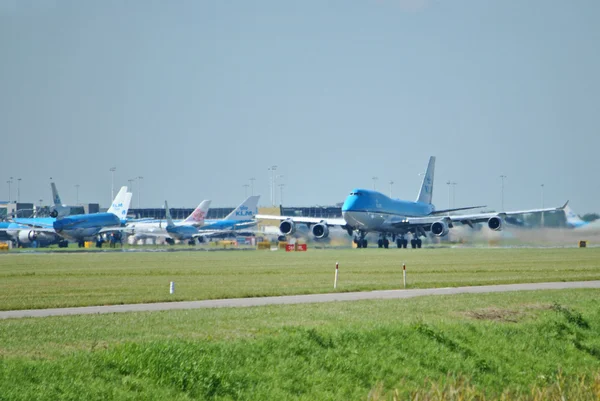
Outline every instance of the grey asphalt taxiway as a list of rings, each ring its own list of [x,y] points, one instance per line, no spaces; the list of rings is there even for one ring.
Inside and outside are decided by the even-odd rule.
[[[253,307],[258,306],[334,302],[387,299],[399,299],[437,295],[450,295],[468,293],[487,293],[521,291],[600,288],[600,281],[579,281],[575,282],[555,282],[493,285],[443,288],[396,290],[373,291],[367,292],[344,292],[320,294],[228,299],[137,304],[46,309],[4,311],[0,312],[0,319],[35,317],[100,314],[128,312],[145,312],[210,308]]]

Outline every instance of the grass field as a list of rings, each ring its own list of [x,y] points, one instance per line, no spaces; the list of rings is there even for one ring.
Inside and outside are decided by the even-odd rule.
[[[462,249],[382,250],[376,249],[354,250],[313,250],[303,253],[293,253],[261,251],[201,252],[126,252],[55,254],[0,254],[0,309],[4,310],[204,299],[320,293],[332,292],[334,267],[337,260],[340,264],[340,278],[338,291],[358,291],[402,288],[402,264],[406,262],[409,288],[419,288],[526,282],[600,279],[600,248],[566,248],[562,249]],[[169,281],[176,282],[176,294],[169,295]]]
[[[298,399],[308,400],[387,399],[417,399],[498,399],[503,393],[509,399],[598,399],[600,363],[600,290],[571,290],[503,294],[465,295],[396,300],[247,308],[22,319],[0,321],[0,400],[109,399],[259,399],[263,400]]]
[[[495,400],[600,400],[600,290],[564,290],[495,294],[469,294],[408,299],[262,307],[0,320],[0,400],[112,399],[185,400],[197,399],[240,400]],[[9,255],[0,256],[0,295],[2,308],[41,307],[128,302],[169,299],[168,281],[177,281],[177,300],[332,291],[334,261],[340,260],[340,290],[400,288],[402,262],[408,265],[410,285],[421,287],[536,281],[599,279],[600,257],[598,249],[445,249],[412,251],[367,249],[286,254],[282,252],[206,252]]]

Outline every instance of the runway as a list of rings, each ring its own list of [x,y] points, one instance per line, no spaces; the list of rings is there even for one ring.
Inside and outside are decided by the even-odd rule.
[[[212,308],[252,307],[270,305],[284,305],[314,303],[339,302],[386,299],[402,299],[422,296],[462,294],[467,293],[488,293],[522,291],[600,288],[600,281],[579,281],[572,282],[529,283],[443,288],[375,291],[365,292],[353,292],[301,295],[251,298],[242,298],[211,300],[118,305],[27,310],[5,311],[0,312],[0,319],[78,315],[100,314],[130,312],[147,312]]]

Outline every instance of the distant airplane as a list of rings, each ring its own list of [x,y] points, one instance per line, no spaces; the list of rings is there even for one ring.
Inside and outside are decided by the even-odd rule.
[[[123,186],[113,201],[111,206],[106,213],[83,214],[77,215],[68,215],[62,217],[65,209],[56,208],[60,203],[60,198],[55,196],[55,208],[57,212],[57,218],[43,218],[15,219],[14,222],[28,227],[28,236],[51,235],[55,233],[66,240],[58,244],[62,247],[68,245],[68,240],[77,242],[80,247],[84,247],[84,242],[89,239],[96,239],[98,235],[113,233],[121,233],[122,229],[121,225],[125,223],[127,214],[133,193],[127,192],[127,187]],[[53,195],[55,192],[55,187],[53,184]]]
[[[16,244],[16,246],[26,247],[35,246],[47,246],[51,244],[57,243],[62,239],[54,233],[38,233],[29,226],[10,221],[8,222],[0,222],[0,240],[9,240]]]
[[[171,238],[169,233],[167,232],[168,222],[158,221],[143,221],[137,221],[129,222],[126,227],[132,231],[126,231],[131,235],[133,235],[134,240],[153,239],[163,238],[167,240]],[[195,227],[202,226],[205,222],[205,217],[208,212],[211,202],[210,200],[203,200],[197,207],[186,219],[180,222],[175,222],[171,219],[173,226],[191,226]],[[165,201],[165,208],[170,218],[170,212]]]
[[[173,244],[174,240],[187,241],[191,246],[197,241],[204,242],[213,238],[234,236],[240,231],[255,226],[257,223],[255,217],[260,196],[250,196],[227,216],[223,219],[213,220],[206,220],[202,219],[203,224],[190,224],[189,218],[185,220],[189,223],[182,222],[178,224],[174,222],[171,216],[167,201],[165,201],[165,213],[167,222],[164,228],[166,243]],[[206,201],[206,210],[202,215],[206,215],[210,201]]]
[[[63,205],[54,182],[52,182],[51,185],[53,204],[50,210],[50,216],[53,218],[59,218],[67,216],[71,213],[71,206]]]
[[[234,236],[239,234],[244,230],[254,227],[257,223],[256,219],[258,203],[261,195],[254,195],[249,197],[223,219],[215,220],[206,220],[204,225],[198,228],[198,234],[194,236],[201,242],[205,241],[212,238],[221,238]]]
[[[258,215],[257,219],[272,219],[281,220],[280,231],[285,235],[294,233],[297,223],[312,225],[312,232],[316,239],[328,237],[330,226],[341,226],[352,236],[358,248],[366,248],[368,244],[366,237],[367,233],[374,232],[379,234],[378,247],[389,248],[389,239],[396,242],[398,248],[407,248],[408,242],[405,236],[411,234],[411,248],[419,248],[423,245],[420,237],[426,237],[428,232],[436,236],[446,235],[455,224],[459,223],[473,227],[474,223],[486,222],[489,228],[495,231],[502,230],[506,217],[530,213],[561,210],[566,207],[529,210],[521,211],[459,215],[450,215],[450,212],[479,208],[485,206],[473,206],[442,210],[436,210],[432,202],[435,162],[435,157],[431,156],[417,200],[413,202],[391,198],[377,191],[364,189],[353,189],[342,206],[343,218],[323,219],[319,218]]]
[[[175,240],[185,241],[186,240],[191,241],[191,245],[195,242],[194,239],[194,235],[198,233],[198,228],[191,224],[174,224],[167,201],[165,201],[165,211],[167,223],[166,227],[165,227],[167,235],[171,238]],[[211,201],[207,201],[209,205]]]

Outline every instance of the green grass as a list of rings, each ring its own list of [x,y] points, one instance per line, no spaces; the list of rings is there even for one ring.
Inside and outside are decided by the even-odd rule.
[[[426,297],[408,299],[255,307],[0,320],[0,400],[114,399],[123,400],[257,399],[266,400],[415,400],[520,400],[600,400],[600,290],[587,289]],[[0,256],[0,309],[12,309],[327,292],[332,292],[334,264],[340,261],[340,291],[400,288],[402,280],[401,264],[406,263],[411,288],[545,281],[600,279],[600,249],[531,249],[311,250],[305,253],[269,252],[215,252],[12,254]],[[169,280],[177,283],[176,297],[168,295]]]
[[[406,262],[410,288],[441,287],[526,282],[592,280],[600,279],[600,248],[571,249],[461,249],[381,250],[377,249],[355,250],[310,250],[304,253],[293,253],[262,251],[216,252],[127,252],[52,254],[0,254],[0,310],[78,306],[259,296],[323,293],[332,291],[334,265],[337,260],[340,264],[340,277],[338,291],[359,291],[402,288],[401,265]],[[176,281],[176,295],[170,295],[168,291],[170,281]]]
[[[199,310],[5,320],[0,322],[0,400],[111,399],[258,399],[265,400],[298,399],[306,400],[389,399],[413,399],[417,393],[420,399],[497,399],[503,394],[509,399],[598,399],[600,364],[600,290],[563,290],[499,294],[471,294],[410,299],[230,309]]]

